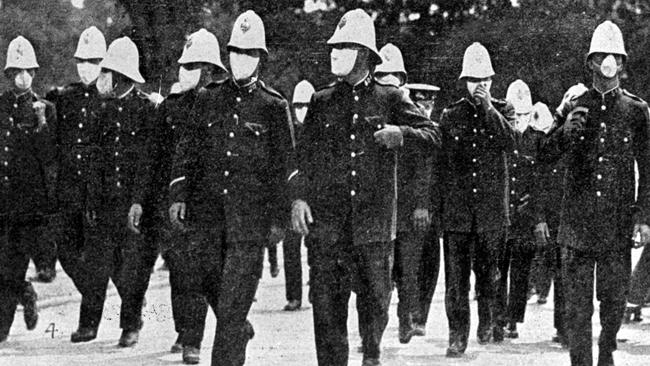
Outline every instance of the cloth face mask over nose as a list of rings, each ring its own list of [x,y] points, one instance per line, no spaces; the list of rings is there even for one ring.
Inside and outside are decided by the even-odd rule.
[[[346,48],[340,49],[334,48],[331,52],[331,71],[335,76],[340,77],[344,77],[350,74],[354,68],[356,60],[358,54],[358,50],[354,49]]]
[[[92,84],[99,76],[101,71],[101,67],[97,64],[89,62],[80,62],[76,64],[77,68],[77,71],[81,81],[83,84],[88,85]]]

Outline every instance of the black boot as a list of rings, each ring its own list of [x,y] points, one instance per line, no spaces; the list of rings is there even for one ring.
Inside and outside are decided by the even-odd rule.
[[[23,308],[24,321],[28,330],[32,330],[35,329],[38,321],[37,295],[31,283],[26,282],[25,286],[21,301]]]
[[[87,342],[92,340],[97,337],[97,328],[83,327],[79,327],[76,331],[71,334],[71,342],[74,343]]]

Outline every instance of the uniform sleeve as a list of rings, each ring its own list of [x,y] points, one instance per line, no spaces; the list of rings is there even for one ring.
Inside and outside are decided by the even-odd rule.
[[[207,135],[201,126],[207,125],[201,118],[206,114],[202,113],[209,104],[208,99],[206,94],[199,94],[191,110],[189,121],[186,128],[183,129],[179,142],[175,149],[172,159],[172,165],[169,186],[169,198],[171,203],[178,202],[186,202],[189,196],[190,179],[198,168],[198,158],[204,137]]]
[[[155,179],[155,172],[156,160],[160,147],[160,133],[157,124],[157,111],[148,101],[142,100],[141,103],[147,103],[139,111],[142,124],[142,129],[139,140],[140,147],[139,156],[137,157],[135,179],[132,194],[132,203],[138,203],[142,205],[150,203],[154,196],[156,188]]]
[[[57,123],[56,108],[50,101],[40,99],[46,104],[46,124],[38,128],[37,142],[36,146],[38,150],[39,160],[41,162],[44,175],[44,183],[47,189],[48,207],[48,213],[55,213],[58,209],[58,201],[56,191],[56,185],[59,165],[58,158],[58,151],[56,141],[56,129]]]
[[[538,152],[538,160],[551,164],[558,161],[570,147],[569,141],[567,141],[564,131],[564,126],[569,113],[576,105],[576,101],[570,101],[564,105],[563,110],[557,110],[554,116],[554,121],[553,126],[547,135],[540,142]]]
[[[635,217],[636,223],[650,224],[650,131],[650,118],[647,104],[642,101],[641,111],[637,113],[637,117],[634,126],[633,146],[635,158],[638,166],[639,178]]]
[[[518,131],[514,128],[516,117],[514,109],[511,103],[506,102],[504,106],[498,109],[494,106],[488,109],[485,116],[486,127],[491,131],[500,143],[494,146],[504,151],[511,151],[516,145],[520,137]]]
[[[309,202],[310,198],[310,189],[314,171],[312,167],[315,162],[316,154],[321,143],[319,139],[320,135],[318,115],[316,97],[312,96],[304,122],[301,128],[300,138],[296,142],[295,153],[292,166],[289,171],[288,183],[289,197],[290,201],[301,200]]]
[[[427,146],[441,148],[441,134],[439,126],[424,115],[424,113],[414,104],[410,98],[403,93],[396,93],[396,100],[393,104],[392,118],[391,122],[399,126],[402,133],[405,139],[405,142],[411,139],[422,141]]]
[[[270,217],[270,224],[280,227],[285,227],[289,219],[290,200],[288,192],[288,180],[295,162],[295,141],[293,124],[288,103],[285,99],[281,99],[275,106],[273,113],[276,122],[269,137],[270,149],[268,174],[272,198],[267,204],[267,212]]]

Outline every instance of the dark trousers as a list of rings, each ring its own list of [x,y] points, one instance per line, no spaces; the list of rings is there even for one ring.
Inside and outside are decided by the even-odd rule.
[[[422,253],[420,260],[418,271],[418,298],[417,307],[412,320],[417,324],[426,325],[432,300],[434,295],[438,279],[440,264],[440,243],[439,238],[436,232],[431,230],[424,239]]]
[[[287,301],[291,301],[295,300],[301,302],[302,300],[302,275],[301,248],[302,236],[292,231],[288,231],[283,242],[283,249],[284,265],[285,279],[286,297]]]
[[[18,304],[23,302],[23,298],[27,292],[33,293],[33,289],[30,283],[25,281],[25,276],[28,268],[30,257],[41,236],[42,225],[38,222],[20,222],[22,223],[11,224],[3,223],[0,239],[0,339],[2,339],[8,334],[14,319],[14,315]]]
[[[647,244],[643,249],[641,256],[632,273],[630,285],[630,292],[627,301],[635,305],[643,305],[650,290],[650,250]]]
[[[529,284],[529,288],[534,288],[539,297],[547,297],[549,293],[551,285],[556,277],[556,264],[557,248],[549,241],[547,246],[538,248],[535,254],[531,270]]]
[[[555,243],[550,243],[554,259],[552,266],[554,269],[553,273],[554,299],[554,326],[559,336],[566,336],[566,315],[565,317],[566,309],[566,301],[563,276],[563,259],[562,248]]]
[[[35,244],[33,250],[31,257],[35,265],[37,273],[44,270],[55,270],[57,258],[57,251],[56,240],[54,240],[58,228],[54,227],[48,223],[41,229],[42,235]]]
[[[388,321],[388,311],[391,293],[391,273],[393,249],[392,242],[378,242],[353,245],[349,227],[344,234],[336,240],[311,237],[309,251],[311,267],[311,288],[317,357],[319,366],[342,366],[348,364],[349,351],[347,326],[348,302],[353,286],[357,295],[357,307],[364,358],[379,358],[381,340]]]
[[[67,215],[64,221],[67,235],[64,240],[59,241],[59,257],[63,268],[73,281],[82,296],[80,311],[79,327],[90,328],[97,328],[100,324],[109,279],[113,280],[122,301],[120,313],[120,327],[125,330],[136,330],[141,328],[142,324],[141,316],[144,297],[149,283],[149,278],[157,256],[156,231],[144,228],[142,234],[138,235],[130,232],[126,226],[126,211],[120,215],[118,211],[114,215],[100,217],[96,226],[91,227],[85,221],[82,213],[74,213]]]
[[[599,348],[601,352],[612,352],[617,349],[616,336],[621,324],[625,308],[631,269],[631,257],[629,249],[615,252],[608,252],[597,254],[566,248],[564,252],[564,285],[567,304],[566,309],[566,321],[572,366],[593,365],[592,356],[592,324],[591,320],[593,312],[594,269],[596,273],[596,295],[600,303],[600,320],[602,329],[599,339]]]
[[[476,278],[476,283],[475,287],[478,304],[478,312],[479,318],[478,333],[485,332],[498,323],[502,317],[496,305],[496,288],[499,278],[497,262],[497,257],[503,242],[503,232],[498,231],[479,233],[469,233],[445,232],[443,240],[446,288],[445,299],[445,304],[450,333],[449,338],[450,344],[457,339],[466,341],[469,335],[470,323],[470,308],[469,301],[470,273],[473,268]]]
[[[246,347],[250,337],[246,324],[246,320],[255,296],[263,266],[265,242],[227,242],[223,230],[188,230],[183,234],[188,250],[184,253],[186,266],[182,270],[187,272],[182,275],[189,282],[183,283],[186,293],[203,294],[214,312],[217,319],[212,355],[212,366],[244,366],[246,355]]]
[[[524,319],[527,302],[527,298],[530,270],[536,250],[531,231],[531,238],[515,237],[508,239],[499,259],[499,269],[500,277],[497,292],[497,305],[501,311],[505,316],[500,326],[504,326],[506,322],[513,322],[522,323]]]
[[[200,348],[204,333],[208,305],[202,288],[196,284],[197,280],[197,274],[191,261],[195,256],[192,252],[197,249],[192,247],[186,235],[179,232],[168,231],[165,239],[172,242],[169,249],[164,252],[163,256],[168,266],[171,294],[172,312],[176,331],[179,335],[180,343],[185,346]]]
[[[416,322],[424,320],[421,324],[425,323],[438,274],[438,262],[433,265],[431,255],[435,255],[435,259],[439,259],[439,253],[431,253],[431,241],[437,240],[431,232],[411,230],[398,233],[395,243],[395,253],[393,274],[396,285],[398,298],[397,314],[401,322]],[[425,246],[427,250],[427,258],[423,258]],[[434,245],[438,250],[440,246]],[[432,275],[436,277],[431,279]]]

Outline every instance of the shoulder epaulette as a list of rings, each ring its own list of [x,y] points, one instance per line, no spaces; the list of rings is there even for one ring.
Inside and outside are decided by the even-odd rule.
[[[278,91],[269,86],[266,85],[262,80],[258,80],[258,84],[259,84],[261,90],[263,90],[268,93],[278,98],[282,99],[286,99],[286,97],[284,96]]]
[[[645,102],[644,100],[636,95],[631,93],[625,89],[621,88],[623,94],[628,97],[636,101],[641,102]]]

